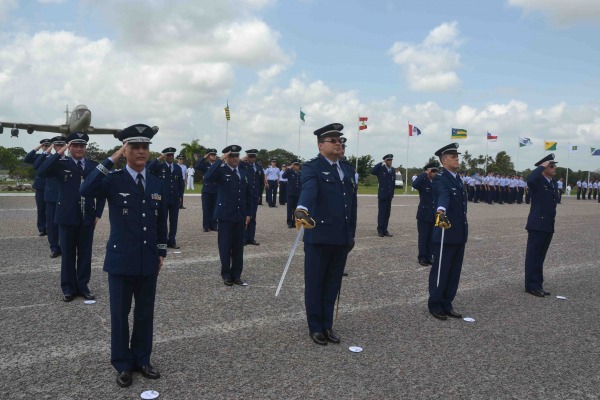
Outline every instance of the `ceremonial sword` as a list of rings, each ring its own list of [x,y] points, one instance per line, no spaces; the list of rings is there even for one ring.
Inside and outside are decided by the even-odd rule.
[[[437,283],[437,287],[439,287],[440,275],[442,258],[442,254],[444,241],[444,236],[445,230],[443,227],[442,230],[441,243],[440,250],[439,263],[438,268]]]
[[[304,231],[304,226],[301,226],[299,230],[290,253],[286,264],[284,269],[278,286],[275,295],[277,297],[283,284],[285,278],[293,257],[295,253],[296,249]]]

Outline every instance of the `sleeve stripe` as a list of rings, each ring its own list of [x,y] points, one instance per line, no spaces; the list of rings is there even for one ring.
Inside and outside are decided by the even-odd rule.
[[[109,171],[106,167],[101,164],[98,164],[96,168],[102,173],[105,175],[106,175],[110,172]]]

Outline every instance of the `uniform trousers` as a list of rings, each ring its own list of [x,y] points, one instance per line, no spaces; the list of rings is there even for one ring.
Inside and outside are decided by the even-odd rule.
[[[445,243],[442,252],[442,259],[439,286],[437,284],[440,251],[441,243],[433,243],[434,261],[430,271],[429,280],[429,292],[428,307],[431,312],[453,311],[452,303],[456,295],[460,279],[465,248],[465,244],[449,244]]]
[[[59,230],[60,246],[62,254],[61,261],[61,287],[64,295],[73,295],[89,293],[88,285],[91,275],[91,261],[94,229],[92,225],[83,226],[79,225],[74,226],[70,225],[60,224]]]
[[[214,213],[216,205],[217,197],[217,193],[202,193],[201,198],[202,202],[203,222],[203,229],[217,229],[217,222],[214,217]]]
[[[348,253],[348,246],[344,245],[336,245],[314,244],[304,243],[305,259],[305,266],[304,270],[305,278],[305,304],[308,324],[310,332],[320,332],[326,329],[331,329],[333,325],[334,308],[336,299],[341,286],[342,277]]]
[[[287,202],[287,190],[288,182],[286,181],[280,181],[279,192],[279,204],[284,206]]]
[[[278,181],[276,180],[269,180],[268,183],[268,187],[266,193],[266,200],[269,206],[274,207],[276,206],[277,193],[278,189]]]
[[[243,267],[243,257],[245,226],[245,221],[236,222],[224,221],[218,221],[219,226],[218,235],[218,245],[221,264],[221,275],[224,280],[230,280],[234,281],[241,278]]]
[[[56,202],[46,202],[45,206],[46,208],[46,218],[47,236],[51,252],[59,252],[61,251],[59,243],[59,225],[55,222]]]
[[[46,217],[46,208],[44,200],[44,190],[35,190],[35,198],[37,213],[37,226],[38,232],[47,232],[48,228],[46,224],[47,224]]]
[[[287,200],[287,217],[286,221],[289,228],[295,225],[294,217],[293,214],[295,210],[297,207],[299,199],[299,196],[296,196],[288,195]]]
[[[528,237],[525,261],[525,290],[538,290],[543,289],[543,264],[554,233],[547,232],[528,230]]]
[[[119,372],[138,366],[144,366],[149,364],[152,347],[154,311],[156,288],[158,273],[147,276],[132,276],[113,274],[108,274],[111,320],[111,364]],[[135,302],[132,333],[130,338],[128,317],[130,312],[133,297]]]
[[[425,221],[421,220],[417,220],[418,236],[418,260],[423,261],[427,261],[431,262],[433,259],[433,242],[432,244],[434,222]]]
[[[176,236],[178,225],[179,204],[175,204],[173,205],[168,205],[168,212],[169,226],[168,239],[167,243],[170,247],[176,245]]]
[[[388,228],[389,220],[391,213],[391,207],[392,199],[379,199],[378,202],[378,221],[377,219],[378,224],[377,229],[378,233],[382,233],[384,234],[388,232]]]
[[[246,242],[250,242],[255,240],[256,226],[256,218],[258,206],[258,203],[251,205],[252,209],[251,218],[246,228],[244,236]]]

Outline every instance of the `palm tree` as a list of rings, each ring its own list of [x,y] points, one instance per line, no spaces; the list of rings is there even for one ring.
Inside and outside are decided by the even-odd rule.
[[[190,160],[197,161],[199,157],[203,157],[207,149],[207,148],[199,144],[199,139],[195,139],[190,143],[181,143],[182,148],[179,154],[183,154],[185,156],[186,160]]]

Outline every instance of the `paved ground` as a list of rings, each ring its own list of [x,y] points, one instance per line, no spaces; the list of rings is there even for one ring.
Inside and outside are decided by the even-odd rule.
[[[600,390],[599,358],[600,350],[598,231],[599,203],[567,199],[559,206],[556,232],[546,261],[546,287],[553,297],[540,299],[523,292],[523,271],[528,207],[524,205],[469,205],[470,236],[455,309],[477,320],[474,324],[458,320],[441,322],[429,316],[426,305],[428,269],[416,264],[416,196],[395,198],[390,229],[393,238],[376,237],[376,197],[359,197],[359,226],[356,246],[349,258],[336,328],[343,338],[342,345],[316,346],[308,337],[303,307],[302,246],[297,253],[279,298],[273,295],[296,232],[285,227],[284,208],[259,207],[257,238],[259,247],[246,247],[244,276],[251,286],[227,288],[221,283],[215,233],[202,233],[197,227],[201,214],[199,197],[186,197],[187,209],[181,212],[178,240],[182,247],[180,256],[170,253],[160,278],[157,297],[153,362],[164,376],[159,381],[149,381],[136,374],[131,388],[118,388],[109,358],[109,315],[106,273],[101,272],[108,229],[107,217],[100,222],[95,237],[91,290],[99,297],[96,305],[84,305],[80,298],[69,304],[60,302],[59,261],[50,259],[46,239],[36,237],[33,197],[0,197],[0,339],[0,399],[135,399],[147,388],[161,392],[160,399],[384,399],[596,399]],[[363,346],[363,353],[348,352],[351,345]],[[565,295],[569,300],[557,300],[554,295]]]

